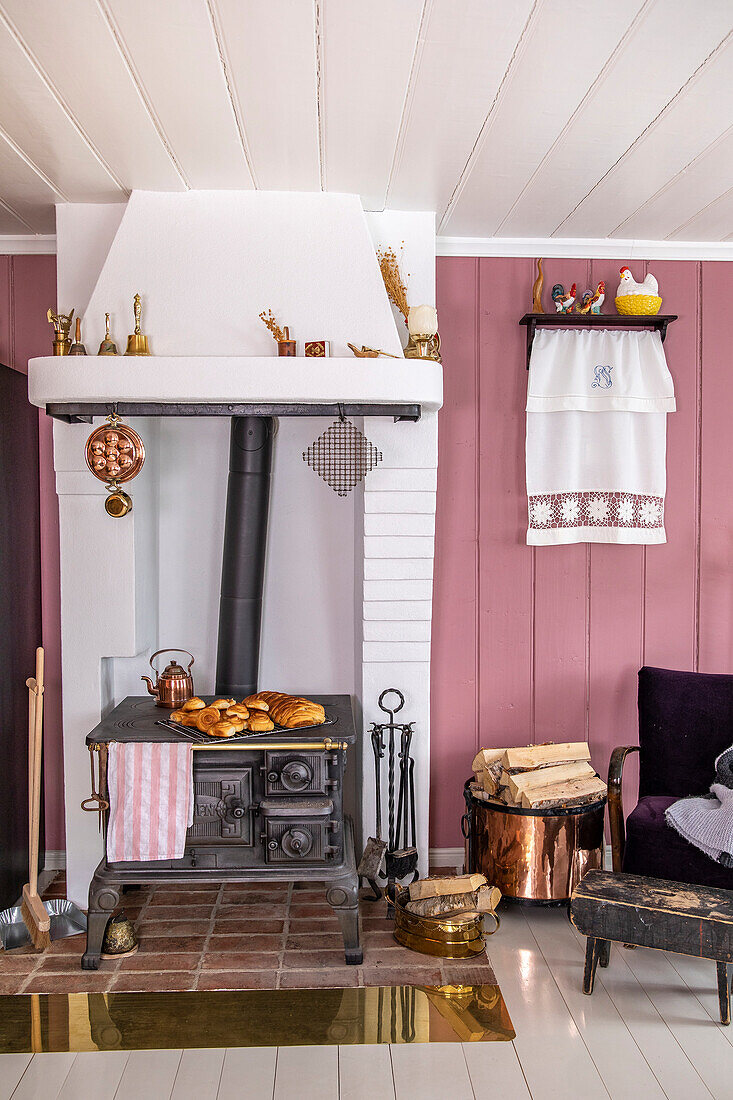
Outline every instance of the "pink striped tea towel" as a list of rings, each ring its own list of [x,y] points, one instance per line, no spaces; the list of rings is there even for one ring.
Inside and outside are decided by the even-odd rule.
[[[192,823],[194,806],[192,745],[185,743],[112,743],[109,747],[108,767],[109,817],[107,836],[107,860],[113,863],[122,862],[179,859],[183,857],[187,830]]]

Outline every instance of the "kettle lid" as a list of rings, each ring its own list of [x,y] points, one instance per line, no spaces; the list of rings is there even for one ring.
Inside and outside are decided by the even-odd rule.
[[[160,675],[163,679],[179,679],[188,677],[188,673],[181,665],[174,661],[171,661]]]

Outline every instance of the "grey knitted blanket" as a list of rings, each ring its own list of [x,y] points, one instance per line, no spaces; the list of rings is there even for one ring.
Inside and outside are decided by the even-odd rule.
[[[726,867],[733,867],[733,745],[716,758],[715,780],[708,795],[684,798],[672,804],[665,812],[666,820],[680,835],[715,861]]]

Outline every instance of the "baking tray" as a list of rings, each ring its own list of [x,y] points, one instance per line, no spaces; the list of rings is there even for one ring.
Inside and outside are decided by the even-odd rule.
[[[179,723],[173,722],[168,719],[158,719],[155,724],[173,731],[186,740],[201,744],[233,743],[254,740],[281,735],[295,737],[332,726],[338,722],[338,718],[326,714],[325,721],[316,725],[304,726],[293,728],[282,727],[275,722],[274,729],[267,731],[255,732],[247,731],[227,737],[215,737],[190,727],[181,727]]]

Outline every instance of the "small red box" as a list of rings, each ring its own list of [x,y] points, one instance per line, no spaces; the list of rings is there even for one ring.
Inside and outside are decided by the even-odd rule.
[[[327,357],[329,354],[329,341],[323,340],[319,340],[315,341],[305,341],[305,357]]]

